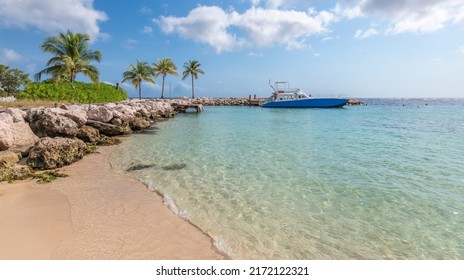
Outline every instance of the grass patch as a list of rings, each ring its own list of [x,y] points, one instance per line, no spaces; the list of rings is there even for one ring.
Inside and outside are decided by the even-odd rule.
[[[0,108],[5,108],[16,107],[14,108],[21,107],[34,107],[49,106],[53,106],[57,103],[56,101],[46,100],[39,100],[26,99],[22,100],[18,100],[11,102],[0,102]],[[69,104],[69,102],[59,102],[60,106],[62,104]]]

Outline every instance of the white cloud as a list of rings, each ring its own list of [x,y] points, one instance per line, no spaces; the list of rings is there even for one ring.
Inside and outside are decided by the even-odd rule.
[[[96,39],[100,32],[98,24],[100,21],[104,21],[108,19],[107,15],[103,11],[98,11],[93,8],[93,0],[43,0],[39,1],[35,0],[0,0],[0,27],[15,28],[24,28],[33,27],[48,33],[61,32],[67,29],[76,32],[87,33],[92,39]]]
[[[361,30],[357,30],[354,36],[357,39],[363,39],[367,38],[371,36],[377,35],[379,32],[374,28],[369,28],[369,29],[365,31]]]
[[[345,18],[349,19],[353,19],[365,16],[362,10],[363,4],[364,1],[358,1],[361,2],[354,6],[342,7],[341,4],[336,4],[334,11],[337,14]]]
[[[311,9],[307,12],[291,10],[265,9],[258,7],[253,7],[240,14],[234,11],[226,13],[222,8],[214,6],[199,6],[193,10],[185,17],[162,17],[153,21],[158,22],[164,32],[168,34],[174,33],[185,39],[190,39],[208,44],[214,48],[218,53],[248,46],[253,46],[259,48],[280,45],[290,49],[300,49],[308,46],[305,41],[306,37],[316,34],[323,34],[329,32],[328,28],[331,23],[337,20],[334,14],[326,11],[316,12]]]
[[[458,52],[464,55],[464,45],[462,45],[458,48]]]
[[[388,25],[385,34],[416,33],[428,33],[436,31],[443,28],[447,23],[458,22],[464,20],[464,0],[391,0],[387,1],[381,0],[349,0],[342,2],[349,5],[344,5],[338,4],[335,9],[336,13],[343,16],[348,19],[360,17],[368,17],[387,21]]]
[[[153,28],[149,26],[144,26],[143,30],[141,32],[145,34],[152,34],[153,30]]]
[[[130,39],[127,39],[124,45],[125,48],[130,49],[134,48],[138,43],[138,41],[128,38]]]
[[[187,39],[191,39],[211,45],[216,51],[218,53],[231,50],[238,46],[243,45],[243,40],[239,39],[234,35],[226,32],[230,25],[230,21],[236,15],[235,11],[229,14],[219,7],[213,6],[200,6],[190,11],[187,17],[161,17],[159,23],[164,33],[176,33],[181,37]]]
[[[263,57],[263,54],[261,53],[250,52],[246,54],[248,55],[246,56],[257,57]]]
[[[238,15],[234,23],[238,27],[246,33],[249,40],[257,47],[263,47],[275,45],[282,45],[289,49],[300,49],[308,46],[305,42],[305,38],[314,34],[320,34],[328,32],[328,26],[334,19],[334,15],[325,11],[311,15],[305,12],[297,11],[292,10],[288,11],[272,9],[252,8],[241,15]]]
[[[152,13],[152,9],[151,9],[147,7],[142,7],[139,11],[140,13],[145,14],[150,14]]]
[[[434,7],[425,13],[413,13],[405,14],[395,20],[392,25],[387,31],[387,34],[396,34],[409,32],[418,33],[429,33],[440,29],[444,27],[445,23],[450,19],[449,11],[438,7]]]
[[[0,63],[5,64],[20,60],[23,57],[12,49],[3,48],[5,49],[1,49],[0,56]]]

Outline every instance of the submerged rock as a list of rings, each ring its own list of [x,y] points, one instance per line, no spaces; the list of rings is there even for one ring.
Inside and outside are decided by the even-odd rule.
[[[32,149],[26,163],[34,169],[38,169],[42,170],[53,169],[68,165],[82,158],[86,152],[86,145],[81,139],[71,139],[58,137],[54,138],[45,137],[39,140]]]
[[[137,164],[139,165],[134,165],[130,167],[126,170],[127,172],[136,171],[149,168],[156,166],[153,164]]]
[[[163,170],[180,170],[185,168],[188,166],[184,163],[180,163],[182,164],[174,164],[162,167]]]

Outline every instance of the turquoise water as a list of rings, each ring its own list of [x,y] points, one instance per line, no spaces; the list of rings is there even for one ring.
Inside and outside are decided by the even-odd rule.
[[[217,247],[236,259],[464,259],[464,100],[368,100],[369,106],[348,107],[341,109],[267,109],[256,107],[207,107],[202,114],[181,114],[170,120],[157,123],[148,134],[138,134],[126,139],[111,159],[116,170],[136,177],[150,187],[165,195],[165,202],[173,211],[196,224],[212,236]],[[149,168],[128,172],[128,167],[140,164],[153,165]]]

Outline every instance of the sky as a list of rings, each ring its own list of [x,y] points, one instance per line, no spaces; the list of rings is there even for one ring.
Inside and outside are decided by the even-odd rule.
[[[250,94],[265,97],[270,95],[269,81],[288,81],[292,87],[298,87],[315,96],[345,96],[358,98],[375,97],[389,98],[432,97],[447,97],[464,98],[464,0],[335,0],[331,1],[307,0],[234,0],[230,1],[210,0],[187,1],[148,0],[115,1],[103,0],[0,0],[0,63],[33,75],[44,68],[51,55],[41,51],[40,46],[45,39],[67,30],[88,34],[91,38],[90,49],[102,51],[102,61],[95,64],[100,72],[100,81],[114,84],[122,81],[122,73],[138,60],[152,64],[163,58],[170,57],[178,67],[179,77],[168,75],[166,79],[165,97],[191,96],[191,79],[182,80],[183,64],[190,60],[198,60],[204,73],[195,82],[196,97],[246,97]],[[143,97],[160,97],[162,79],[158,77],[157,84],[142,84]],[[129,84],[122,84],[132,98],[136,96],[136,90]],[[78,75],[78,80],[89,81],[85,76]]]

